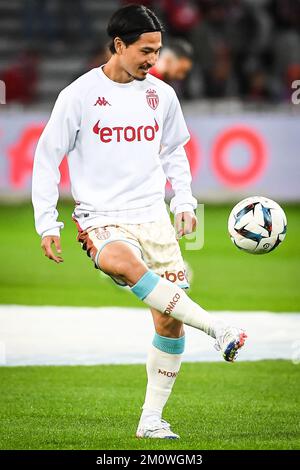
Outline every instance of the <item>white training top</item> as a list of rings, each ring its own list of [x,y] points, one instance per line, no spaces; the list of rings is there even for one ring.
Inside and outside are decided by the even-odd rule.
[[[167,212],[164,200],[166,178],[170,181],[175,195],[171,201],[171,211],[175,213],[194,210],[198,202],[192,196],[190,187],[191,179],[189,164],[183,146],[190,138],[182,113],[180,105],[173,88],[150,74],[142,81],[135,80],[125,84],[112,81],[103,73],[102,66],[87,72],[60,92],[49,120],[39,140],[35,154],[32,185],[32,197],[37,232],[42,236],[51,235],[59,235],[59,229],[63,227],[63,223],[57,221],[58,213],[56,209],[59,194],[58,189],[60,178],[59,166],[63,158],[67,154],[72,194],[76,203],[73,216],[82,230],[92,225],[103,225],[111,223],[141,223],[156,220]]]

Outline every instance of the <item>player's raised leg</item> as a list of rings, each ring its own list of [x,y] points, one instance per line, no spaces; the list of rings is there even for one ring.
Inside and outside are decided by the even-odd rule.
[[[107,274],[128,284],[135,295],[151,307],[166,315],[203,331],[212,337],[216,338],[218,330],[222,328],[223,324],[190,299],[181,288],[159,276],[152,271],[148,269],[143,260],[134,253],[130,245],[123,241],[114,241],[104,246],[98,257],[98,262],[99,268]]]
[[[114,241],[104,246],[98,258],[98,265],[104,272],[127,283],[131,288],[132,292],[146,304],[162,313],[171,317],[183,323],[201,330],[216,339],[216,343],[222,352],[224,359],[231,362],[235,359],[238,349],[243,346],[246,335],[242,330],[229,327],[214,316],[210,314],[197,304],[190,299],[181,288],[156,274],[152,271],[148,269],[144,262],[134,252],[128,243],[121,241]]]
[[[215,348],[221,351],[224,359],[229,362],[233,362],[236,358],[238,351],[243,345],[247,336],[242,329],[232,327],[210,314],[188,297],[182,289],[175,284],[169,282],[157,275],[151,271],[147,271],[131,289],[137,296],[147,304],[163,313],[183,322],[185,324],[201,330],[216,339]]]

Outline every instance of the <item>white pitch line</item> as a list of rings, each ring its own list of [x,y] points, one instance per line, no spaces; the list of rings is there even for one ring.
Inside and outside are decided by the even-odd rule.
[[[108,364],[116,363],[120,364],[145,363],[148,347],[152,341],[154,331],[151,316],[147,309],[108,307],[96,308],[74,307],[0,305],[0,365],[17,365]],[[300,363],[300,313],[280,314],[264,312],[211,312],[229,323],[244,328],[247,332],[249,337],[245,347],[239,352],[239,360],[288,359]],[[186,348],[183,361],[221,361],[220,354],[213,347],[214,340],[203,333],[190,327],[186,327]]]

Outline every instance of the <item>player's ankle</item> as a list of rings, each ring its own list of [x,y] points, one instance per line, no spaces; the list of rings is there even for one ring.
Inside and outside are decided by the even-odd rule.
[[[155,418],[157,418],[160,420],[162,416],[162,411],[156,409],[152,409],[146,408],[147,409],[143,409],[142,414],[140,420],[141,422],[144,421]]]

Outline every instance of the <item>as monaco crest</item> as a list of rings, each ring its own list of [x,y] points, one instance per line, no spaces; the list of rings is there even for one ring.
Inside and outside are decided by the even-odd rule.
[[[159,103],[159,98],[156,91],[150,89],[146,91],[146,96],[148,105],[154,110],[156,109]]]

